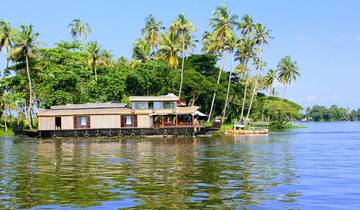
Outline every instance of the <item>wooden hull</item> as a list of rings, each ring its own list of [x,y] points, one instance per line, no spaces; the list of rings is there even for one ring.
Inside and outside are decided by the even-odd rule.
[[[17,130],[16,135],[24,135],[29,137],[38,138],[57,138],[68,137],[79,138],[102,137],[138,137],[142,138],[148,136],[176,137],[179,136],[194,136],[203,134],[207,131],[202,127],[195,129],[191,126],[185,126],[183,127],[176,127],[154,128],[125,128],[103,129],[82,129],[60,130],[54,130],[34,131]]]
[[[268,129],[263,129],[261,130],[225,130],[225,135],[228,136],[234,136],[251,135],[262,135],[270,133]]]

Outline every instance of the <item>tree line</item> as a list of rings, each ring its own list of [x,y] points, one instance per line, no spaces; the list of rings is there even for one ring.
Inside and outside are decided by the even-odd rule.
[[[338,105],[333,105],[329,107],[317,105],[313,105],[315,106],[309,107],[307,108],[303,117],[308,121],[323,121],[327,122],[336,121],[359,121],[360,119],[360,109],[355,110],[351,110],[347,108],[336,106]]]
[[[4,20],[0,20],[0,50],[6,50],[6,67],[1,74],[0,91],[0,114],[2,125],[9,119],[20,121],[27,127],[37,127],[33,123],[37,109],[59,104],[116,101],[126,102],[129,95],[159,95],[171,92],[177,94],[183,100],[192,105],[201,105],[201,111],[207,113],[209,121],[216,116],[221,116],[223,122],[246,120],[282,119],[277,124],[282,124],[299,117],[301,107],[295,103],[279,98],[274,85],[276,81],[283,85],[283,98],[287,87],[299,77],[299,69],[296,62],[289,56],[284,56],[275,68],[266,70],[266,63],[262,57],[263,51],[272,39],[271,32],[263,24],[254,22],[248,14],[240,18],[232,13],[224,4],[213,10],[209,25],[210,30],[203,33],[201,41],[195,40],[196,27],[181,13],[167,28],[152,15],[146,18],[140,37],[133,44],[131,60],[123,57],[116,58],[96,41],[85,41],[91,30],[90,25],[77,18],[67,25],[73,40],[57,42],[53,48],[42,48],[38,40],[39,33],[34,30],[32,25],[22,25],[18,28],[14,28]],[[193,54],[195,47],[202,47],[201,54]]]

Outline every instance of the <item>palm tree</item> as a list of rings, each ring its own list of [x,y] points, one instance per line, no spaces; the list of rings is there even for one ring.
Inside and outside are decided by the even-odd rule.
[[[260,72],[264,69],[265,65],[266,65],[265,62],[264,62],[259,59],[255,59],[254,63],[255,67],[258,71],[258,73],[257,73],[254,85],[253,90],[250,101],[249,107],[247,111],[246,119],[249,119],[250,114],[252,106],[252,104],[258,90],[258,85],[260,76]]]
[[[282,97],[284,97],[286,88],[289,85],[294,81],[300,76],[299,69],[296,61],[292,61],[291,57],[290,56],[286,56],[282,58],[277,66],[278,76],[278,80],[284,87]]]
[[[255,66],[258,71],[253,89],[253,92],[251,97],[250,104],[248,109],[246,118],[248,119],[250,115],[251,107],[252,109],[252,104],[254,97],[256,94],[258,82],[259,81],[260,73],[265,65],[265,63],[261,61],[261,55],[263,48],[263,44],[267,44],[270,38],[270,32],[266,30],[265,26],[259,23],[257,23],[254,25],[254,29],[255,31],[254,36],[255,44],[259,46],[256,50],[257,50],[258,55],[258,59],[255,59],[254,62]]]
[[[9,50],[12,46],[11,39],[12,29],[9,23],[4,20],[0,20],[0,52],[4,49],[6,49],[7,52],[9,52]],[[7,59],[6,68],[2,74],[0,74],[1,77],[3,77],[5,73],[5,71],[8,67],[9,61],[9,59],[5,58]]]
[[[241,67],[243,71],[245,80],[245,85],[243,97],[241,112],[240,120],[244,119],[243,118],[244,113],[245,105],[249,83],[249,70],[247,65],[248,65],[249,60],[255,57],[254,46],[255,46],[255,42],[251,39],[246,36],[242,38],[237,46],[236,56],[236,60],[240,61]]]
[[[27,102],[27,106],[29,109],[27,113],[27,119],[28,121],[31,117],[32,105],[33,101],[32,96],[33,96],[32,91],[32,86],[30,72],[29,63],[29,59],[35,57],[37,51],[37,47],[38,43],[37,44],[36,40],[39,35],[39,33],[33,31],[33,26],[31,25],[27,26],[21,25],[20,27],[21,31],[16,32],[14,37],[13,40],[13,46],[10,51],[10,55],[12,60],[16,62],[20,60],[26,64],[26,73],[28,81],[29,100]]]
[[[226,117],[226,113],[227,107],[229,103],[229,97],[231,82],[233,70],[232,67],[233,59],[230,59],[230,70],[229,74],[227,90],[225,102],[223,111],[222,122],[224,122]],[[226,41],[225,46],[226,50],[228,51],[230,55],[233,55],[235,49],[238,44],[239,41],[237,37],[235,36],[233,36]]]
[[[112,57],[110,53],[106,51],[101,49],[101,47],[96,41],[92,41],[87,44],[85,51],[88,54],[89,58],[89,63],[91,67],[95,77],[95,81],[97,81],[97,66],[100,65],[110,65],[112,62]]]
[[[273,85],[277,78],[275,77],[277,77],[276,72],[274,69],[270,69],[264,78],[264,85],[266,89],[272,92],[275,92],[271,89],[273,89]]]
[[[190,44],[191,40],[188,40],[192,38],[191,33],[196,31],[195,27],[192,26],[192,22],[186,19],[186,17],[182,14],[181,13],[175,21],[174,19],[174,21],[170,27],[170,33],[174,33],[175,35],[179,37],[179,38],[182,43],[182,54],[181,75],[180,79],[179,96],[179,100],[181,97],[183,83],[184,63],[187,52],[188,45],[185,44]]]
[[[159,55],[159,59],[168,62],[170,66],[174,67],[172,68],[177,68],[179,64],[178,57],[178,53],[181,52],[181,46],[180,41],[178,36],[177,36],[173,33],[168,33],[166,34],[161,34],[161,38],[159,43],[160,45]]]
[[[80,19],[81,18],[75,18],[68,26],[69,29],[70,27],[70,32],[75,42],[77,39],[78,38],[86,38],[91,31],[90,25],[87,23],[82,23]]]
[[[231,11],[228,11],[225,5],[221,5],[213,11],[213,17],[210,18],[210,25],[213,30],[210,35],[209,39],[211,44],[209,45],[207,51],[209,52],[213,51],[218,52],[222,54],[222,65],[218,75],[217,86],[220,82],[221,74],[224,69],[225,61],[225,56],[226,50],[224,47],[226,40],[234,36],[234,32],[233,27],[238,25],[237,21],[238,17],[235,15],[231,14]],[[216,96],[216,89],[213,94],[212,102],[211,103],[208,121],[209,122],[212,116],[213,109]]]
[[[159,40],[162,29],[164,29],[164,28],[161,21],[157,21],[153,15],[151,15],[146,18],[146,20],[145,27],[143,28],[141,32],[144,38],[145,42],[146,42],[152,46],[152,48],[156,48],[159,44]]]
[[[151,49],[151,45],[145,41],[139,38],[135,41],[132,51],[132,58],[134,59],[142,62],[145,63],[152,59],[154,54]]]
[[[253,56],[254,58],[254,49],[253,49],[255,44],[253,35],[254,31],[254,24],[252,18],[248,15],[244,15],[241,22],[238,27],[241,31],[242,36],[243,34],[242,44],[240,45],[239,46],[237,54],[238,58],[242,64],[245,71],[245,87],[244,91],[243,98],[241,113],[240,120],[244,119],[243,118],[247,93],[248,86],[249,82],[249,71],[247,67],[248,62]]]

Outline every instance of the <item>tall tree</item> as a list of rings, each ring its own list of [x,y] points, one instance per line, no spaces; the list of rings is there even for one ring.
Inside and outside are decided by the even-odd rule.
[[[249,75],[248,62],[255,57],[255,53],[254,48],[255,42],[251,39],[250,38],[246,36],[242,38],[237,46],[236,53],[236,60],[240,61],[240,66],[245,79],[245,85],[242,103],[241,111],[240,120],[243,120],[245,105],[248,90],[249,82]]]
[[[270,69],[264,78],[264,84],[265,88],[270,92],[268,93],[273,95],[271,96],[274,96],[274,89],[273,85],[277,78],[275,77],[277,77],[276,72],[274,69]]]
[[[27,26],[21,25],[20,28],[21,30],[15,33],[15,35],[13,39],[13,46],[10,51],[11,57],[11,59],[15,62],[24,62],[26,67],[26,72],[28,83],[28,97],[27,104],[26,104],[28,108],[27,115],[27,120],[30,120],[31,116],[33,102],[33,98],[31,77],[29,65],[29,59],[34,58],[36,54],[37,50],[38,44],[36,40],[39,35],[39,33],[33,31],[33,26],[31,25]]]
[[[254,49],[253,49],[255,44],[253,39],[254,29],[254,24],[252,19],[249,15],[245,15],[244,17],[243,15],[242,21],[239,25],[239,28],[243,37],[241,44],[239,46],[237,54],[238,60],[240,60],[245,71],[245,87],[243,97],[241,112],[240,120],[243,120],[245,105],[246,100],[247,96],[247,92],[249,81],[249,69],[247,68],[248,62],[254,55]]]
[[[170,27],[170,33],[174,33],[175,35],[179,37],[180,41],[182,44],[182,48],[181,52],[182,56],[181,73],[180,80],[179,95],[178,93],[179,100],[181,97],[182,90],[183,84],[184,66],[184,62],[187,55],[187,50],[190,44],[191,47],[191,37],[191,32],[195,32],[196,31],[195,27],[192,26],[192,22],[186,19],[186,17],[182,14],[180,14],[176,20],[174,20]]]
[[[174,67],[172,68],[177,68],[179,64],[178,57],[178,53],[181,52],[181,44],[178,36],[177,36],[173,33],[169,33],[165,34],[162,34],[161,37],[159,44],[160,44],[159,57],[159,59],[168,62],[170,66]]]
[[[262,72],[265,66],[265,62],[261,61],[260,59],[256,59],[254,63],[255,67],[258,71],[254,84],[254,85],[251,97],[249,107],[247,111],[246,119],[249,119],[250,114],[253,102],[254,99],[258,90],[258,86],[261,70]]]
[[[4,20],[0,20],[0,52],[5,49],[7,52],[8,53],[10,48],[12,47],[11,39],[12,29],[9,22],[8,24],[8,22]],[[6,69],[7,69],[8,68],[9,60],[10,59],[6,58],[7,62],[6,63],[6,68],[0,75],[2,77],[4,77]]]
[[[223,111],[222,122],[224,122],[226,118],[226,112],[229,101],[230,88],[231,84],[233,70],[232,66],[234,58],[230,58],[230,68],[228,82],[226,96],[224,107]],[[235,36],[233,36],[227,40],[225,44],[225,47],[231,56],[233,56],[234,51],[239,41],[237,37]]]
[[[152,50],[154,50],[159,44],[161,32],[164,28],[161,21],[157,21],[153,15],[151,15],[146,18],[145,26],[141,31],[145,41],[146,42],[152,47]]]
[[[286,89],[286,87],[292,83],[294,81],[300,76],[299,69],[296,61],[292,61],[291,57],[290,56],[286,56],[282,58],[277,66],[278,77],[278,81],[284,86],[282,97],[284,97]]]
[[[218,52],[222,54],[222,64],[218,74],[217,85],[220,83],[221,74],[224,69],[225,61],[225,56],[226,50],[224,47],[226,40],[234,36],[234,26],[238,26],[238,17],[230,12],[232,11],[228,11],[225,5],[221,5],[213,11],[213,15],[210,19],[210,24],[212,31],[209,38],[211,43],[208,47],[207,51],[213,51]],[[209,122],[212,116],[216,95],[216,89],[213,94],[212,100],[209,113],[208,120]]]
[[[80,19],[81,18],[75,18],[68,26],[69,29],[70,27],[70,32],[72,36],[75,41],[79,38],[86,38],[91,32],[91,28],[89,24],[87,23],[82,23]]]
[[[260,23],[256,23],[254,26],[255,34],[254,32],[254,36],[255,44],[259,47],[256,49],[258,56],[257,54],[258,57],[254,62],[256,69],[258,70],[255,83],[253,88],[253,92],[251,98],[249,107],[247,113],[246,118],[248,119],[250,115],[252,104],[258,88],[258,83],[261,71],[262,71],[265,65],[265,64],[261,59],[261,54],[263,50],[263,44],[268,44],[270,37],[270,32]]]
[[[97,81],[97,66],[100,65],[110,65],[111,63],[111,55],[106,51],[100,48],[102,47],[95,41],[92,41],[88,43],[85,50],[89,57],[89,63],[91,67],[95,77],[95,81]]]

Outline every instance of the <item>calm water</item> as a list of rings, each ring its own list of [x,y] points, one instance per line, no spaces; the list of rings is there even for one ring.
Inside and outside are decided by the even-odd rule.
[[[309,123],[307,129],[298,129],[285,133],[273,133],[267,137],[227,138],[223,137],[163,139],[116,140],[109,142],[105,139],[89,141],[75,140],[36,140],[16,138],[10,139],[0,139],[0,209],[75,209],[162,208],[195,209],[204,208],[237,209],[360,209],[360,123]]]

